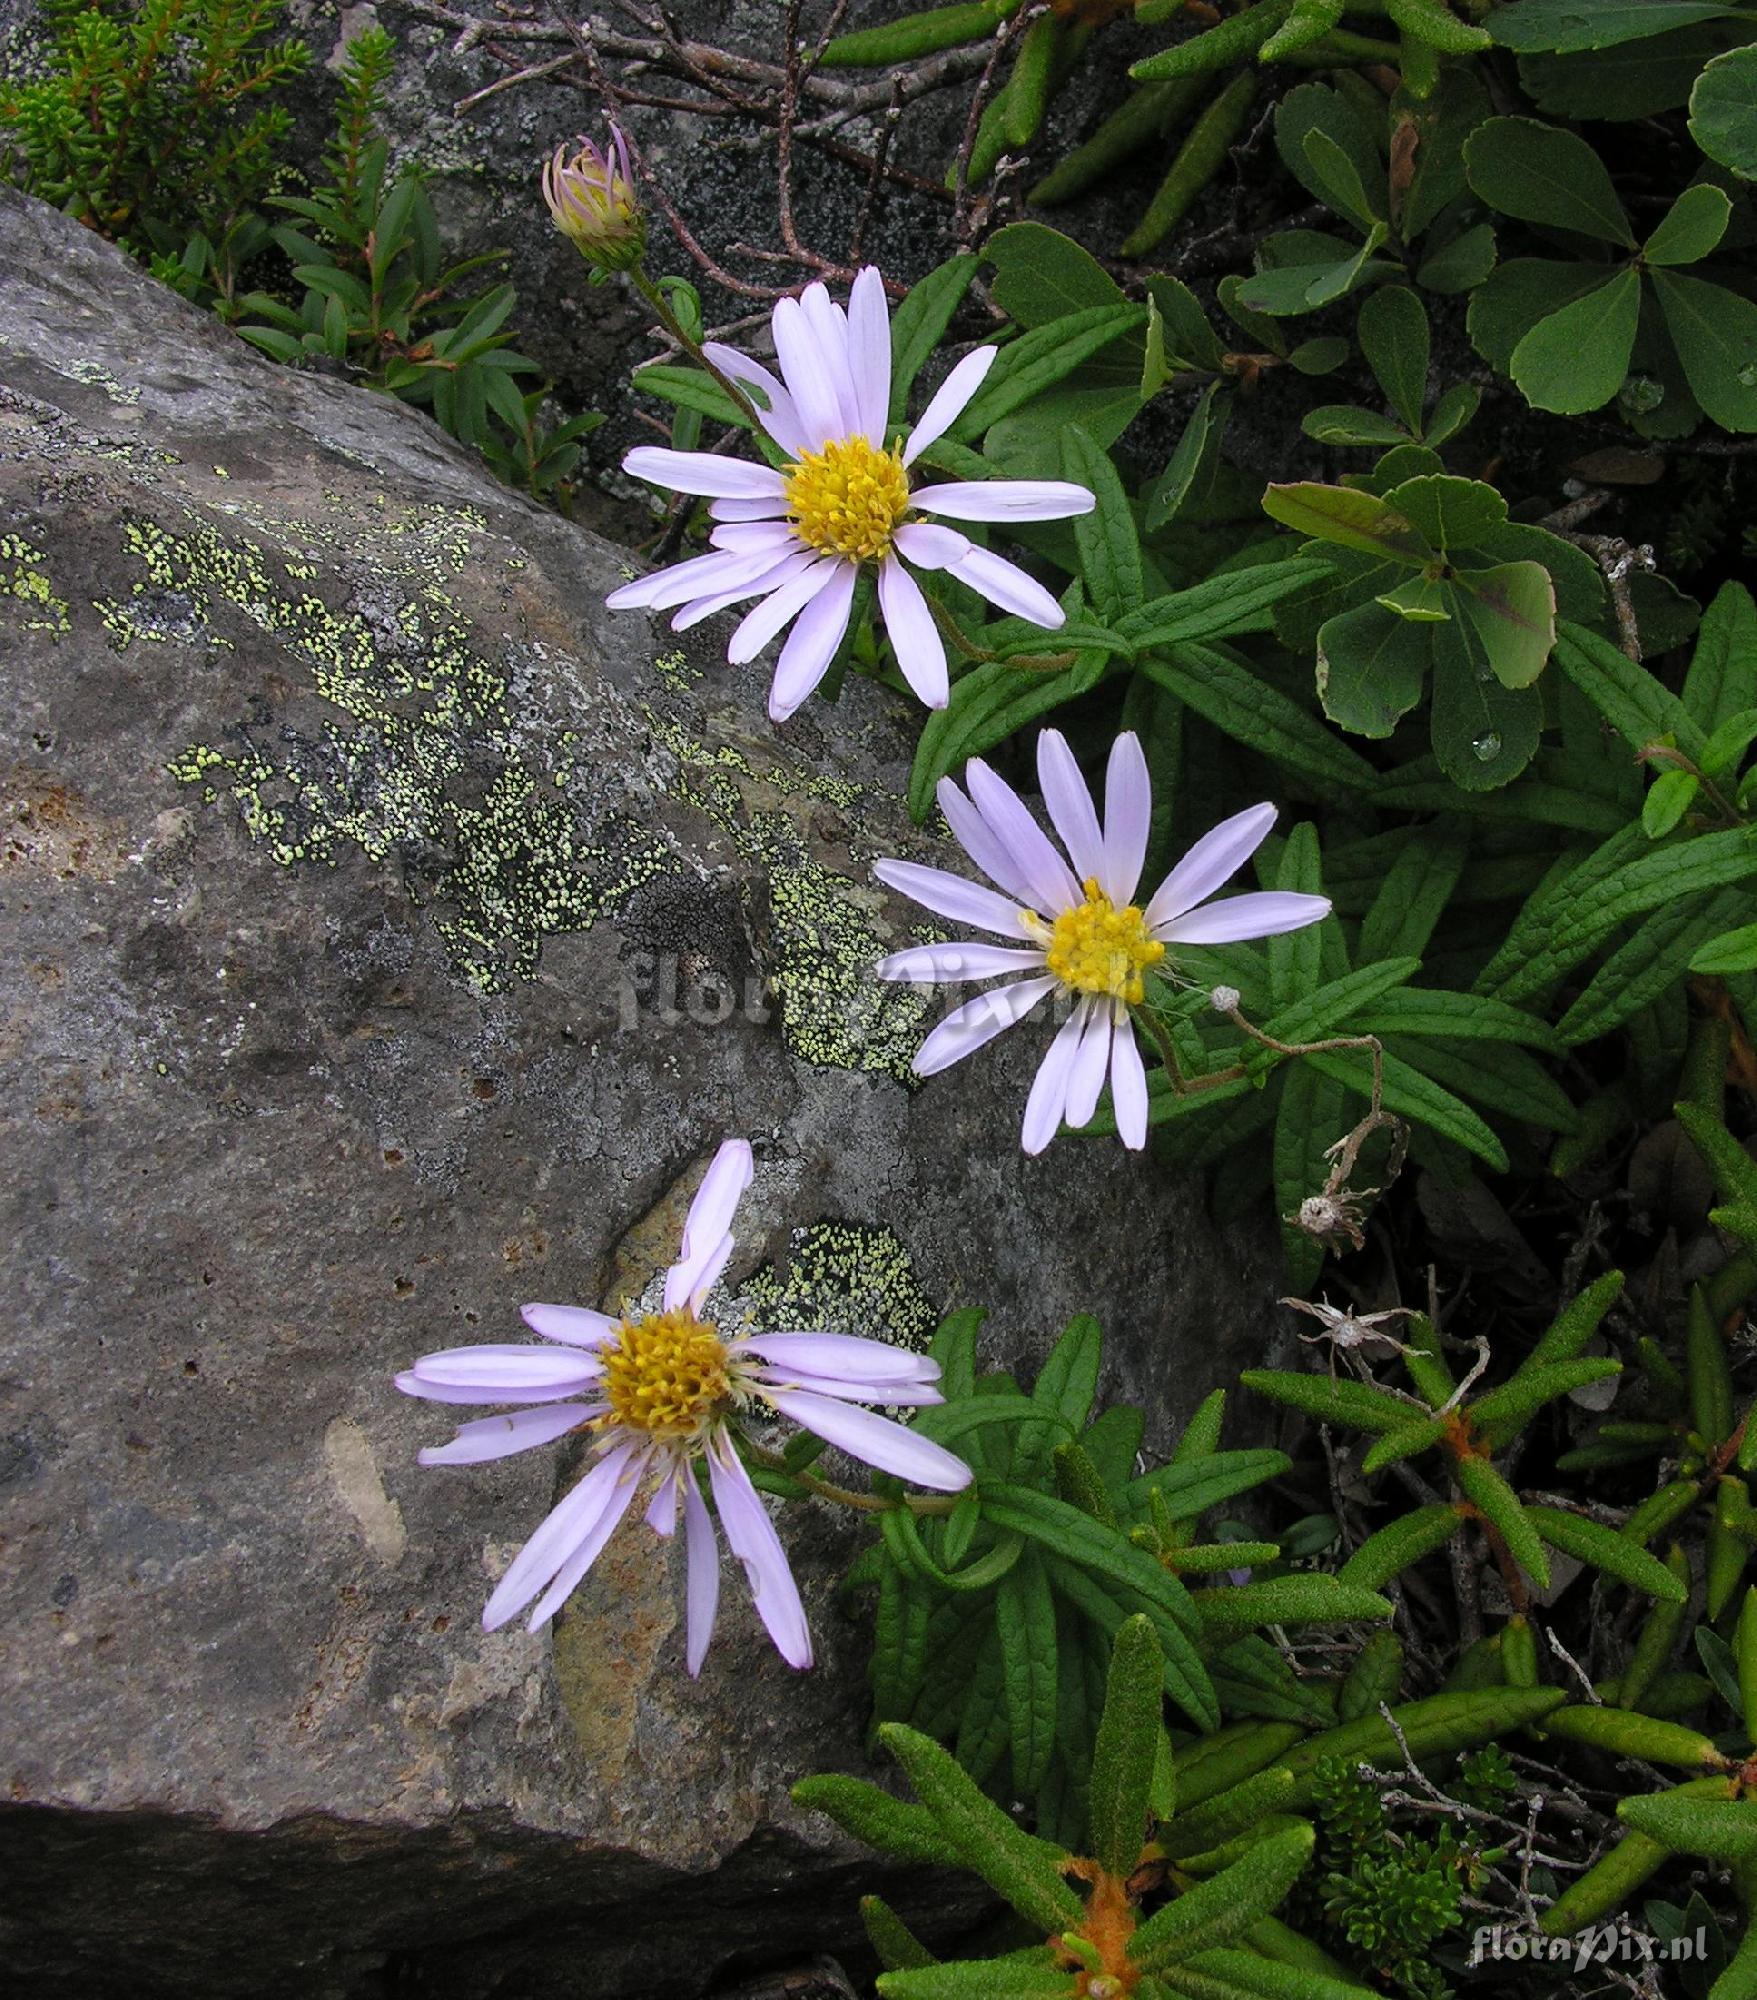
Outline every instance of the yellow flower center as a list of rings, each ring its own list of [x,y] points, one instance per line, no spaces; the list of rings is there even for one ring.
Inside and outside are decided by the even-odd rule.
[[[1118,910],[1093,878],[1084,882],[1084,902],[1058,915],[1051,926],[1038,917],[1033,924],[1044,938],[1048,968],[1069,988],[1086,994],[1106,994],[1129,1003],[1139,1003],[1144,997],[1143,971],[1165,957],[1165,945],[1149,936],[1141,909],[1132,903]]]
[[[860,561],[878,560],[888,552],[896,529],[909,504],[908,478],[899,453],[879,450],[861,436],[827,441],[820,452],[803,454],[786,476],[788,512],[801,539],[820,553]]]
[[[697,1434],[714,1412],[734,1399],[725,1348],[713,1324],[701,1322],[686,1308],[622,1323],[615,1342],[602,1347],[604,1395],[610,1406],[609,1417],[599,1421],[625,1426],[665,1439]]]

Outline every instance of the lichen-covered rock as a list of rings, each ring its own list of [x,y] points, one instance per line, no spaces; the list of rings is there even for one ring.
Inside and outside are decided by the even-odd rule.
[[[694,1996],[735,1975],[847,1941],[868,1867],[787,1804],[792,1778],[859,1758],[861,1632],[832,1594],[851,1531],[822,1508],[786,1520],[821,1649],[818,1673],[790,1675],[733,1587],[705,1674],[687,1679],[666,1553],[637,1527],[614,1544],[553,1635],[479,1631],[484,1593],[568,1475],[547,1452],[464,1471],[419,1471],[414,1451],[448,1433],[444,1413],[394,1395],[390,1373],[430,1347],[519,1336],[518,1303],[625,1296],[666,1259],[691,1176],[726,1133],[750,1135],[759,1165],[730,1286],[757,1318],[920,1337],[949,1305],[988,1302],[990,1353],[1030,1368],[1067,1315],[1091,1308],[1111,1332],[1111,1389],[1149,1401],[1157,1434],[1257,1343],[1270,1275],[1204,1224],[1195,1195],[1113,1147],[1064,1139],[1037,1163],[1016,1149],[1033,1030],[922,1089],[904,1080],[926,1001],[866,979],[875,954],[918,933],[867,872],[875,852],[940,853],[896,803],[915,717],[865,681],[777,732],[763,717],[765,678],[601,608],[626,563],[613,548],[508,494],[416,413],[337,383],[276,368],[65,219],[0,191],[0,632],[5,633],[0,1086],[8,1321],[0,1380],[0,1971],[31,1994],[323,1996],[409,1990],[440,1996]]]

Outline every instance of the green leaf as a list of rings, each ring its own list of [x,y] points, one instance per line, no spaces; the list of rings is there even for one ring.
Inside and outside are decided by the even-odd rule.
[[[1682,1604],[1687,1600],[1688,1589],[1664,1564],[1614,1530],[1590,1519],[1540,1505],[1526,1504],[1525,1513],[1548,1545],[1591,1565],[1657,1599]]]
[[[1552,51],[1562,53],[1601,49],[1622,43],[1670,34],[1680,27],[1735,16],[1737,9],[1714,0],[1589,0],[1510,0],[1490,14],[1487,25],[1495,43],[1517,51]]]
[[[1456,383],[1444,391],[1437,399],[1430,413],[1422,436],[1425,443],[1434,449],[1447,442],[1470,423],[1476,414],[1481,401],[1481,392],[1474,384]]]
[[[1485,1458],[1467,1455],[1454,1460],[1453,1476],[1463,1495],[1500,1534],[1509,1552],[1541,1590],[1548,1587],[1551,1573],[1543,1544],[1522,1505],[1499,1471]]]
[[[1689,970],[1702,975],[1733,976],[1757,971],[1757,922],[1722,934],[1699,948],[1689,959]]]
[[[1430,335],[1427,315],[1416,293],[1406,287],[1386,287],[1372,294],[1360,312],[1357,329],[1361,350],[1386,397],[1411,435],[1421,434],[1430,356]]]
[[[1686,1324],[1686,1378],[1690,1395],[1692,1427],[1711,1446],[1721,1445],[1731,1436],[1734,1419],[1734,1394],[1727,1343],[1710,1313],[1700,1285],[1691,1287]]]
[[[1674,1852],[1695,1853],[1732,1864],[1747,1864],[1757,1859],[1757,1800],[1714,1800],[1689,1795],[1681,1790],[1620,1801],[1616,1813],[1624,1823]]]
[[[1707,416],[1725,429],[1736,432],[1757,431],[1757,304],[1719,285],[1671,271],[1655,270],[1649,274],[1690,389]]]
[[[1275,110],[1275,146],[1289,170],[1318,199],[1355,223],[1363,233],[1385,217],[1386,166],[1367,123],[1344,92],[1314,81],[1286,93]]]
[[[1295,558],[1219,572],[1184,590],[1161,597],[1119,619],[1115,635],[1137,651],[1228,636],[1267,628],[1262,613],[1325,574],[1323,561]]]
[[[1074,2000],[1073,1975],[1048,1958],[956,1960],[912,1969],[900,1969],[881,1973],[876,1988],[883,2000]]]
[[[1331,1575],[1319,1573],[1297,1573],[1267,1580],[1203,1589],[1193,1594],[1208,1629],[1226,1635],[1252,1630],[1261,1625],[1314,1624],[1389,1620],[1394,1606],[1374,1592]]]
[[[1483,222],[1466,229],[1429,252],[1417,267],[1415,280],[1425,290],[1443,295],[1456,295],[1474,291],[1486,281],[1495,267],[1497,248],[1493,224]]]
[[[1271,484],[1263,496],[1262,507],[1272,518],[1302,534],[1377,557],[1395,559],[1415,566],[1432,559],[1435,552],[1409,520],[1391,502],[1360,489],[1308,481],[1283,485]],[[1472,482],[1452,482],[1465,487]]]
[[[1033,1405],[1054,1415],[1058,1423],[1021,1425],[1015,1449],[1014,1477],[1026,1478],[1047,1460],[1048,1454],[1060,1441],[1086,1424],[1098,1377],[1102,1348],[1102,1334],[1095,1319],[1082,1315],[1072,1321],[1044,1361],[1032,1389]]]
[[[1559,414],[1579,414],[1602,407],[1614,397],[1628,373],[1640,311],[1640,282],[1634,267],[1625,267],[1600,286],[1538,322],[1516,343],[1507,366],[1513,379],[1532,406]]]
[[[749,419],[712,378],[696,368],[658,365],[637,370],[630,379],[633,388],[662,398],[684,408],[695,410],[719,422],[745,429],[749,429]],[[759,404],[766,402],[759,388],[750,392]]]
[[[1362,1461],[1362,1471],[1369,1477],[1384,1469],[1430,1448],[1446,1435],[1450,1419],[1444,1416],[1433,1416],[1420,1419],[1379,1439],[1368,1451]]]
[[[1162,1718],[1163,1655],[1151,1622],[1139,1614],[1124,1621],[1115,1637],[1103,1711],[1094,1743],[1088,1805],[1093,1855],[1108,1872],[1126,1879],[1140,1862]]]
[[[1431,640],[1420,623],[1380,599],[1332,617],[1319,630],[1316,655],[1316,690],[1327,717],[1351,733],[1379,739],[1391,737],[1400,719],[1419,704],[1431,657]]]
[[[981,258],[995,267],[990,289],[996,303],[1023,328],[1036,328],[1073,314],[1124,302],[1124,293],[1096,259],[1070,237],[1038,222],[1017,222],[997,230],[983,245]]]
[[[1693,264],[1710,255],[1720,242],[1732,217],[1732,205],[1724,191],[1710,183],[1702,182],[1685,189],[1649,237],[1641,252],[1646,264],[1664,266]]]
[[[1744,892],[1734,889],[1707,896],[1686,896],[1651,913],[1601,966],[1558,1024],[1558,1038],[1570,1048],[1598,1038],[1675,992],[1700,947],[1747,903]]]
[[[1675,830],[1693,803],[1700,789],[1701,780],[1697,774],[1679,769],[1663,771],[1655,780],[1644,799],[1641,820],[1643,828],[1650,839],[1659,840]]]
[[[1141,669],[1219,730],[1296,772],[1324,796],[1367,794],[1378,781],[1374,768],[1315,719],[1249,669],[1215,648],[1182,644],[1166,655],[1152,655],[1141,662]]]
[[[1363,921],[1360,932],[1359,955],[1364,962],[1423,953],[1460,877],[1468,849],[1465,841],[1434,827],[1399,836],[1394,859]],[[1391,1006],[1406,1008],[1410,997],[1406,992]]]
[[[1026,1834],[984,1794],[946,1751],[918,1732],[900,1723],[885,1723],[878,1734],[903,1767],[921,1801],[973,1869],[1037,1930],[1054,1933],[1079,1927],[1083,1912],[1081,1900],[1057,1869],[1054,1849]]]
[[[1307,412],[1301,419],[1301,427],[1305,434],[1322,443],[1343,446],[1382,447],[1408,442],[1407,434],[1397,422],[1365,408],[1347,405],[1323,405]]]
[[[1130,1518],[1142,1516],[1149,1504],[1149,1496],[1157,1493],[1174,1522],[1191,1522],[1212,1508],[1290,1470],[1291,1461],[1279,1450],[1262,1449],[1210,1452],[1188,1460],[1176,1460],[1129,1482],[1123,1491],[1121,1505]]]
[[[963,4],[942,6],[832,38],[819,60],[827,67],[888,67],[957,46],[986,39],[1018,6],[1021,0],[964,0]]]
[[[1757,50],[1748,45],[1718,56],[1705,67],[1691,92],[1689,125],[1692,137],[1705,154],[1747,180],[1757,176]]]
[[[904,423],[911,387],[928,358],[938,349],[979,268],[980,260],[974,255],[959,255],[938,266],[915,284],[891,314],[892,381],[889,423],[894,428]]]
[[[1069,667],[1048,674],[1014,667],[1004,661],[984,662],[953,684],[947,709],[930,716],[919,739],[909,781],[908,806],[918,824],[932,809],[935,788],[942,777],[1040,717],[1092,690],[1108,673],[1112,662],[1102,654],[1084,653]]]
[[[1350,152],[1320,127],[1306,133],[1301,146],[1310,165],[1311,177],[1324,201],[1365,231],[1383,219],[1376,211],[1375,202]]]
[[[1134,80],[1146,82],[1226,68],[1248,57],[1280,27],[1292,8],[1293,0],[1255,0],[1240,13],[1194,37],[1189,37],[1134,64],[1128,73]]]
[[[1458,55],[1473,54],[1492,45],[1492,38],[1483,28],[1460,20],[1441,0],[1386,0],[1387,10],[1404,35],[1443,54]]]
[[[1152,534],[1177,517],[1178,513],[1212,478],[1234,400],[1218,380],[1207,385],[1193,407],[1178,444],[1148,498],[1145,519],[1146,530]]]
[[[1335,1423],[1381,1435],[1403,1428],[1419,1410],[1410,1401],[1360,1382],[1279,1371],[1247,1370],[1240,1375],[1241,1384],[1322,1422]]]
[[[1075,426],[1062,433],[1061,448],[1064,478],[1094,493],[1097,504],[1091,512],[1075,518],[1074,533],[1080,559],[1080,571],[1098,617],[1112,625],[1143,606],[1145,597],[1140,548],[1132,510],[1109,453],[1098,449],[1083,430]]]
[[[1498,211],[1531,223],[1575,232],[1635,249],[1635,241],[1606,167],[1591,146],[1577,134],[1527,118],[1498,117],[1486,120],[1465,143],[1466,169],[1472,191]]]
[[[1316,1838],[1311,1826],[1301,1823],[1257,1843],[1238,1862],[1161,1908],[1132,1934],[1126,1948],[1129,1959],[1147,1973],[1182,1966],[1189,1958],[1241,1935],[1257,1918],[1272,1913],[1307,1866]]]
[[[870,1945],[882,1968],[889,1970],[915,1969],[934,1965],[936,1960],[881,1897],[867,1894],[860,1899],[859,1908]]]
[[[995,1618],[1002,1649],[1003,1679],[1015,1791],[1022,1795],[1034,1794],[1044,1781],[1055,1742],[1058,1660],[1055,1609],[1043,1563],[1034,1551],[1027,1550],[1000,1580],[995,1596]]]
[[[1030,331],[1001,350],[984,383],[950,431],[954,440],[971,440],[1063,379],[1117,338],[1145,323],[1145,307],[1126,302],[1087,309],[1061,317]]]
[[[1522,1009],[1483,996],[1443,990],[1406,988],[1360,1010],[1352,1022],[1357,1032],[1384,1035],[1438,1036],[1452,1039],[1505,1041],[1556,1052],[1559,1048],[1558,1036],[1548,1023]]]
[[[1510,374],[1512,356],[1520,341],[1539,323],[1605,283],[1604,266],[1536,258],[1521,258],[1497,265],[1473,292],[1467,316],[1468,333],[1478,352],[1501,374]]]
[[[1459,1143],[1498,1172],[1508,1171],[1508,1157],[1500,1139],[1472,1109],[1409,1063],[1387,1052],[1383,1058],[1383,1105]],[[1371,1101],[1372,1067],[1365,1052],[1337,1050],[1307,1055],[1303,1060],[1348,1085],[1360,1098]]]
[[[1400,1572],[1445,1545],[1457,1533],[1464,1517],[1453,1503],[1436,1503],[1419,1507],[1371,1535],[1338,1571],[1340,1581],[1377,1591]],[[1390,1435],[1408,1435],[1407,1430]]]
[[[1457,569],[1452,595],[1458,607],[1474,627],[1495,677],[1504,687],[1518,689],[1530,686],[1539,676],[1553,648],[1556,628],[1556,593],[1548,571],[1538,562],[1511,562],[1484,569]]]
[[[1594,631],[1564,619],[1559,623],[1555,657],[1559,667],[1632,750],[1639,751],[1669,739],[1693,758],[1699,760],[1706,744],[1706,715],[1700,720],[1648,670]],[[1719,628],[1710,631],[1725,589],[1706,615],[1696,654],[1702,660],[1705,646],[1719,647]],[[1711,697],[1706,673],[1698,684],[1700,704],[1706,709]],[[1752,618],[1753,645],[1757,648],[1757,615]],[[1716,675],[1714,692],[1718,692],[1720,676]]]
[[[1437,551],[1450,552],[1486,544],[1506,522],[1506,503],[1496,489],[1481,482],[1443,474],[1424,474],[1401,481],[1384,492],[1384,504],[1409,521],[1419,535]]]
[[[937,1818],[922,1805],[906,1803],[868,1780],[831,1773],[806,1778],[793,1785],[791,1797],[803,1809],[824,1813],[855,1838],[898,1860],[948,1867],[965,1866],[962,1851],[947,1835]]]

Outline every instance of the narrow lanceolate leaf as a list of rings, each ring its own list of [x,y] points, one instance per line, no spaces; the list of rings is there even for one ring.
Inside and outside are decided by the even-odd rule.
[[[1727,1129],[1723,1121],[1696,1104],[1685,1101],[1675,1105],[1676,1114],[1709,1167],[1724,1201],[1746,1207],[1757,1207],[1757,1164]]]
[[[1362,1470],[1369,1476],[1430,1448],[1446,1434],[1450,1421],[1445,1415],[1422,1418],[1382,1437],[1370,1449],[1362,1462]]]
[[[1748,1740],[1757,1744],[1757,1588],[1750,1588],[1747,1593],[1735,1630],[1733,1650],[1738,1676],[1741,1709]]]
[[[1543,1544],[1519,1500],[1497,1469],[1486,1459],[1471,1454],[1456,1460],[1452,1472],[1461,1492],[1502,1536],[1510,1554],[1540,1588],[1548,1588],[1551,1573]]]
[[[1564,1308],[1515,1372],[1514,1380],[1538,1369],[1579,1356],[1613,1304],[1621,1297],[1625,1279],[1620,1271],[1610,1271],[1598,1278]]]
[[[1734,1393],[1726,1340],[1709,1313],[1701,1287],[1695,1285],[1690,1293],[1686,1332],[1686,1373],[1694,1428],[1707,1443],[1718,1446],[1729,1438],[1733,1429]]]
[[[1126,1619],[1115,1637],[1103,1711],[1094,1746],[1088,1805],[1092,1854],[1109,1873],[1126,1879],[1140,1859],[1161,1729],[1163,1654],[1150,1621],[1141,1615]]]
[[[1151,1974],[1178,1966],[1195,1954],[1224,1944],[1246,1931],[1254,1920],[1273,1912],[1306,1867],[1316,1840],[1311,1826],[1302,1823],[1255,1845],[1239,1862],[1163,1907],[1131,1936],[1126,1953],[1133,1963]]]
[[[1620,1820],[1673,1851],[1691,1853],[1734,1864],[1757,1862],[1757,1800],[1716,1800],[1681,1789],[1666,1793],[1623,1799],[1617,1809]]]
[[[1706,745],[1706,730],[1656,676],[1600,635],[1565,619],[1559,623],[1555,662],[1634,752],[1669,739],[1694,759]]]
[[[1725,1763],[1710,1737],[1678,1724],[1607,1705],[1583,1705],[1563,1707],[1544,1719],[1544,1731],[1616,1756],[1627,1756],[1699,1771],[1713,1771]]]
[[[1149,1593],[1111,1582],[1101,1582],[1086,1569],[1074,1563],[1051,1558],[1048,1566],[1055,1593],[1109,1638],[1113,1636],[1127,1617],[1139,1611],[1150,1618],[1165,1654],[1164,1684],[1166,1691],[1201,1730],[1216,1727],[1220,1711],[1212,1682],[1181,1619],[1197,1617],[1182,1587],[1148,1557],[1143,1557],[1165,1582],[1174,1585],[1181,1608],[1175,1617],[1168,1611],[1163,1591]]]
[[[951,434],[959,442],[972,439],[1058,382],[1122,334],[1133,331],[1146,320],[1145,307],[1126,303],[1094,307],[1064,316],[1032,330],[1002,350],[981,389],[953,427]]]
[[[1140,549],[1133,513],[1109,451],[1101,451],[1077,424],[1063,431],[1061,439],[1062,470],[1066,479],[1093,492],[1097,504],[1091,512],[1076,519],[1074,529],[1081,569],[1094,610],[1103,621],[1114,624],[1143,605],[1145,598]]]
[[[1660,1600],[1682,1604],[1688,1591],[1667,1566],[1620,1533],[1600,1523],[1558,1509],[1528,1504],[1522,1511],[1546,1543]]]
[[[1421,1413],[1418,1406],[1406,1399],[1355,1381],[1265,1370],[1246,1370],[1240,1378],[1243,1385],[1320,1421],[1380,1434],[1402,1429]]]
[[[1270,1479],[1279,1478],[1291,1469],[1291,1461],[1280,1451],[1262,1448],[1248,1451],[1215,1452],[1187,1463],[1173,1462],[1130,1482],[1123,1494],[1123,1505],[1133,1514],[1146,1507],[1150,1493],[1158,1493],[1174,1522],[1192,1521],[1206,1511]]]
[[[1297,1785],[1295,1774],[1279,1763],[1241,1781],[1210,1799],[1185,1811],[1159,1830],[1158,1841],[1169,1858],[1176,1861],[1210,1851],[1260,1823],[1265,1817],[1282,1811],[1293,1799]]]
[[[1621,1841],[1573,1883],[1539,1920],[1539,1927],[1547,1936],[1571,1938],[1610,1913],[1628,1910],[1639,1887],[1671,1859],[1670,1849],[1631,1830]]]
[[[1054,1746],[1058,1663],[1055,1607],[1042,1560],[1033,1550],[1027,1550],[998,1584],[995,1600],[996,1626],[1000,1636],[1014,1790],[1021,1795],[1033,1795],[1042,1784]]]
[[[965,1866],[962,1852],[941,1824],[924,1806],[906,1803],[869,1781],[837,1773],[804,1778],[792,1787],[793,1801],[806,1809],[824,1813],[852,1836],[888,1855],[901,1860],[949,1866]]]
[[[1108,1527],[1117,1528],[1120,1523],[1097,1466],[1079,1440],[1071,1440],[1055,1448],[1052,1458],[1058,1497]]]
[[[1265,1581],[1196,1591],[1193,1595],[1208,1628],[1219,1635],[1252,1630],[1262,1624],[1298,1624],[1388,1620],[1393,1614],[1392,1604],[1372,1591],[1323,1573],[1301,1573]]]
[[[1073,1976],[1058,1965],[1045,1948],[1042,1954],[1023,1958],[952,1961],[919,1968],[886,1972],[880,1975],[876,1987],[883,2000],[1073,2000]]]
[[[1643,1623],[1628,1664],[1616,1683],[1616,1698],[1621,1707],[1642,1709],[1647,1691],[1670,1661],[1684,1618],[1691,1576],[1688,1560],[1680,1546],[1674,1543],[1669,1551],[1666,1567],[1678,1590],[1675,1598],[1658,1597]]]
[[[1498,1136],[1468,1105],[1408,1062],[1386,1052],[1382,1059],[1383,1105],[1459,1143],[1498,1172],[1508,1171],[1508,1156]],[[1365,1052],[1338,1050],[1307,1055],[1303,1059],[1321,1072],[1349,1085],[1362,1100],[1371,1098],[1373,1067]],[[1753,856],[1753,872],[1757,872],[1757,853]]]
[[[1295,558],[1277,562],[1259,562],[1248,568],[1224,571],[1184,590],[1153,599],[1118,622],[1118,635],[1139,651],[1264,629],[1268,622],[1265,615],[1273,604],[1322,578],[1325,565]]]
[[[1361,1647],[1338,1694],[1338,1717],[1344,1723],[1377,1713],[1380,1703],[1394,1704],[1400,1687],[1404,1661],[1403,1647],[1394,1632],[1383,1630],[1372,1633]]]
[[[1181,2000],[1370,2000],[1374,1990],[1301,1964],[1280,1963],[1259,1955],[1260,1931],[1267,1920],[1259,1919],[1250,1940],[1253,1950],[1217,1949],[1206,1952],[1178,1967],[1174,1981],[1167,1981],[1166,1991],[1174,1990]],[[1136,1991],[1145,2000],[1145,1984]]]
[[[1151,81],[1226,68],[1252,55],[1287,19],[1295,0],[1255,0],[1240,13],[1199,34],[1181,41],[1133,65],[1129,73],[1136,81]]]
[[[860,1899],[859,1909],[869,1942],[881,1966],[887,1970],[915,1969],[935,1964],[934,1956],[914,1935],[893,1909],[880,1896],[868,1895]]]
[[[1611,1357],[1585,1357],[1526,1370],[1471,1405],[1472,1426],[1483,1429],[1496,1445],[1515,1434],[1544,1404],[1593,1382],[1621,1373],[1621,1364]]]
[[[1084,1904],[1057,1867],[1056,1850],[1024,1832],[982,1792],[951,1756],[928,1738],[900,1723],[883,1724],[879,1735],[900,1762],[922,1802],[973,1869],[1040,1932],[1057,1933],[1080,1925]]]
[[[1236,1788],[1255,1774],[1277,1762],[1305,1732],[1298,1724],[1272,1721],[1245,1721],[1230,1724],[1179,1748],[1173,1758],[1180,1817],[1211,1798]]]

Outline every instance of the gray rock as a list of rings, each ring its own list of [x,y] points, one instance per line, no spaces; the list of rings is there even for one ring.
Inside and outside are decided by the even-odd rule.
[[[818,1673],[790,1675],[729,1578],[722,1628],[699,1683],[682,1673],[676,1578],[642,1529],[618,1538],[552,1637],[479,1631],[483,1595],[568,1475],[547,1452],[466,1471],[420,1471],[415,1450],[450,1433],[444,1412],[397,1397],[389,1377],[420,1350],[520,1336],[519,1301],[627,1296],[667,1259],[690,1178],[725,1133],[750,1134],[760,1161],[731,1288],[754,1313],[917,1337],[950,1305],[988,1302],[990,1354],[1029,1370],[1071,1312],[1093,1309],[1112,1332],[1108,1391],[1146,1400],[1157,1436],[1260,1345],[1272,1275],[1257,1246],[1215,1234],[1195,1194],[1112,1146],[1063,1140],[1035,1163],[1016,1148],[1034,1029],[921,1089],[904,1081],[926,1002],[870,984],[864,968],[915,923],[869,879],[875,853],[945,854],[897,804],[916,717],[866,681],[777,731],[763,717],[766,671],[726,669],[710,629],[681,644],[601,602],[627,564],[614,548],[505,492],[418,413],[332,381],[276,368],[62,217],[0,191],[0,628],[6,635],[0,1064],[9,1320],[0,1380],[1,1967],[32,1994],[271,1995],[438,1994],[696,1996],[720,1980],[847,1944],[874,1867],[791,1809],[786,1786],[811,1769],[859,1766],[861,1627],[832,1596],[852,1531],[820,1506],[785,1520],[821,1649]]]

